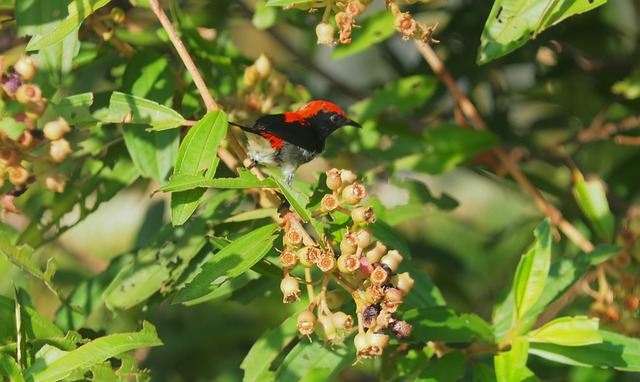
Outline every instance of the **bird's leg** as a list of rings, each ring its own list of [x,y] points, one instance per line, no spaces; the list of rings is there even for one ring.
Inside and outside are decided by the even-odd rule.
[[[293,177],[294,177],[294,173],[292,171],[291,173],[287,173],[284,180],[285,180],[285,183],[290,186],[292,185]]]
[[[251,164],[249,164],[246,168],[246,170],[250,170],[257,166],[258,164],[258,162],[254,159],[250,159],[252,160]]]

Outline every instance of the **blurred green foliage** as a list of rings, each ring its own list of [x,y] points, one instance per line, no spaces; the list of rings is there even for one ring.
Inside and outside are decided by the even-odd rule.
[[[257,381],[477,380],[482,381],[555,380],[635,381],[640,370],[638,299],[640,164],[639,68],[640,4],[637,0],[597,1],[542,0],[476,1],[406,1],[400,8],[425,25],[437,25],[432,46],[459,88],[475,106],[488,129],[473,130],[474,122],[419,54],[413,42],[404,41],[383,1],[375,0],[355,20],[351,45],[316,45],[315,27],[323,18],[325,2],[295,1],[293,9],[281,9],[292,0],[184,0],[162,3],[214,98],[225,111],[207,111],[194,83],[146,0],[0,1],[4,68],[0,150],[14,150],[26,129],[42,130],[46,123],[62,115],[74,128],[65,137],[74,149],[69,158],[55,165],[43,160],[48,143],[24,151],[23,164],[32,176],[26,190],[8,180],[0,185],[6,220],[0,227],[0,370],[3,380],[58,380]],[[294,319],[307,301],[284,306],[278,286],[282,275],[278,262],[281,230],[272,221],[276,206],[258,206],[248,189],[275,188],[317,233],[327,232],[340,240],[350,216],[337,214],[320,222],[311,218],[326,190],[324,171],[332,167],[351,169],[366,187],[378,221],[370,227],[375,237],[406,257],[400,271],[410,272],[416,284],[401,308],[401,316],[415,327],[407,341],[392,341],[381,358],[352,365],[357,358],[351,338],[334,348],[299,336]],[[215,155],[218,147],[230,148],[227,121],[252,121],[262,114],[296,109],[312,98],[338,103],[363,129],[343,129],[329,138],[323,158],[299,169],[292,188],[282,182],[278,170],[264,170],[272,177],[262,181]],[[48,105],[30,126],[19,117],[28,111],[6,92],[8,69],[26,51],[38,61],[38,71],[31,83],[39,85]],[[594,244],[592,251],[561,233],[492,151],[498,147],[569,224]],[[270,57],[268,74],[258,81],[248,74],[262,53]],[[66,179],[65,192],[50,192],[44,179],[52,175]]]

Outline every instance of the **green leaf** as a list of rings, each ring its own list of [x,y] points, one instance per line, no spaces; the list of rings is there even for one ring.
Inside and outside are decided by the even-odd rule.
[[[611,89],[614,94],[619,94],[623,95],[627,99],[632,100],[636,99],[640,97],[640,68],[637,68],[632,71],[630,75],[623,80],[617,82],[613,84]]]
[[[32,260],[34,256],[34,250],[26,245],[17,246],[10,242],[9,236],[4,235],[0,235],[0,251],[6,258],[10,262],[26,273],[39,280],[64,303],[67,303],[66,297],[53,282],[49,275],[46,275]]]
[[[600,331],[603,340],[601,343],[583,346],[565,346],[547,343],[531,343],[529,352],[533,354],[552,361],[575,366],[614,368],[618,370],[640,372],[640,340],[636,338],[630,338],[619,334],[606,331]]]
[[[56,30],[66,22],[65,17],[68,12],[69,0],[51,0],[47,1],[33,0],[21,0],[16,2],[15,9],[16,13],[17,33],[21,36],[34,36],[34,40],[40,36],[49,36],[52,30]],[[44,85],[44,81],[38,79],[38,77],[47,76],[48,82],[52,89],[43,89],[45,94],[51,91],[56,91],[62,84],[66,76],[72,69],[73,58],[79,53],[80,45],[77,37],[78,27],[69,31],[67,36],[48,46],[42,48],[34,57],[38,64],[38,74],[35,81]]]
[[[589,270],[595,265],[607,260],[619,252],[620,247],[612,245],[600,245],[593,251],[587,254],[582,254],[572,259],[564,258],[553,264],[550,269],[548,278],[543,291],[535,305],[526,313],[525,317],[521,318],[522,330],[525,331],[535,323],[537,316],[541,313],[554,301],[562,295]],[[495,309],[492,320],[495,333],[498,342],[504,340],[513,321],[513,315],[515,311],[514,298],[513,290],[512,289],[506,299],[499,305]]]
[[[396,161],[394,166],[396,170],[407,169],[434,174],[445,172],[453,168],[476,155],[493,147],[497,142],[496,138],[491,132],[487,131],[473,130],[454,125],[442,126],[426,130],[425,135],[427,142],[423,152]]]
[[[208,113],[190,129],[180,145],[178,156],[173,174],[200,175],[204,172],[204,178],[209,179],[213,178],[219,162],[217,155],[218,147],[226,135],[228,126],[226,113],[216,110]],[[195,189],[171,194],[171,223],[175,226],[184,224],[193,213],[199,204],[205,189]]]
[[[344,346],[332,348],[322,343],[322,341],[314,341],[310,343],[303,338],[286,356],[281,366],[276,370],[275,377],[275,381],[319,381],[334,380],[337,373],[354,362],[355,358],[355,349],[351,346]]]
[[[581,210],[589,220],[599,237],[608,242],[612,241],[614,233],[614,217],[610,209],[605,190],[601,181],[596,179],[586,180],[579,170],[574,170],[573,175],[574,187],[573,185],[572,192]]]
[[[77,31],[81,23],[89,16],[97,10],[110,2],[110,0],[72,0],[67,9],[68,13],[64,21],[48,32],[34,36],[29,42],[26,48],[27,51],[38,50],[52,45],[62,40],[73,32]]]
[[[27,124],[23,122],[17,122],[14,118],[8,117],[3,117],[0,120],[0,133],[4,134],[13,141],[17,141],[21,135],[23,131],[27,130],[29,128]]]
[[[567,346],[581,346],[599,343],[603,340],[601,335],[598,330],[599,324],[597,319],[593,318],[591,319],[585,316],[579,316],[575,317],[561,317],[553,320],[535,330],[530,332],[527,336],[529,342],[539,342],[550,343]]]
[[[278,179],[271,178],[271,181],[275,181],[275,183],[280,189],[287,200],[296,212],[303,220],[308,222],[312,220],[311,214],[305,207],[309,202],[309,197],[295,190],[288,185],[284,182]]]
[[[147,322],[143,322],[143,329],[139,332],[114,334],[97,339],[75,350],[68,353],[47,366],[44,370],[36,371],[32,368],[26,370],[24,374],[35,382],[50,382],[61,380],[70,374],[76,369],[81,369],[91,367],[119,354],[128,351],[141,348],[160,346],[162,342],[158,337],[154,326]]]
[[[174,128],[184,125],[184,120],[181,115],[172,109],[149,100],[115,91],[111,93],[103,93],[95,95],[91,93],[84,93],[65,98],[53,106],[57,113],[73,125],[92,125],[99,122],[108,123],[139,124],[149,125],[155,130],[161,130]]]
[[[248,171],[240,170],[239,178],[221,178],[207,179],[200,175],[178,174],[171,176],[169,182],[164,186],[159,189],[159,191],[166,192],[178,192],[200,188],[242,189],[253,188],[274,187],[274,183],[269,180],[261,181]]]
[[[587,1],[563,0],[498,0],[494,3],[481,36],[481,44],[477,60],[479,64],[484,64],[494,59],[507,54],[521,46],[542,31],[554,25],[571,16],[591,10],[604,4],[607,0],[591,0]]]
[[[314,2],[311,0],[268,0],[266,5],[269,6],[284,6],[296,4],[309,3]]]
[[[137,170],[124,151],[122,146],[115,145],[111,148],[106,157],[101,160],[95,160],[90,158],[84,159],[84,167],[82,171],[76,172],[69,182],[74,187],[67,187],[63,194],[56,194],[52,203],[43,205],[35,212],[29,225],[22,234],[20,241],[37,248],[45,241],[52,240],[84,219],[104,202],[110,199],[123,188],[133,183],[139,176]],[[76,208],[80,211],[79,216],[61,222],[64,217]],[[89,195],[95,195],[95,199],[89,199]],[[49,234],[57,227],[54,235]],[[44,220],[45,214],[50,215]]]
[[[207,242],[205,235],[205,224],[203,220],[198,220],[175,235],[180,237],[176,240],[167,241],[161,233],[163,240],[154,240],[152,245],[142,250],[134,257],[133,262],[121,270],[103,294],[103,299],[106,305],[112,310],[130,308],[142,302],[169,285],[182,274],[193,258],[197,255]],[[172,232],[174,228],[168,227],[167,231]]]
[[[388,83],[381,89],[376,91],[373,95],[352,105],[350,109],[350,113],[355,120],[362,121],[373,118],[382,113],[390,107],[393,107],[403,114],[409,114],[425,104],[434,94],[436,87],[436,81],[432,76],[418,75],[404,77],[396,81]],[[392,32],[393,28],[386,27]]]
[[[217,289],[222,283],[239,275],[249,269],[261,259],[271,248],[276,236],[274,234],[277,228],[276,224],[270,224],[245,234],[225,247],[216,254],[206,263],[202,267],[202,271],[189,283],[182,289],[177,294],[173,301],[175,303],[181,303],[196,299],[199,299]]]
[[[332,57],[334,59],[340,59],[363,51],[389,38],[395,34],[395,30],[393,24],[394,17],[392,13],[384,10],[372,14],[362,21],[357,23],[362,26],[352,30],[352,43],[339,45],[334,50]]]
[[[14,358],[7,354],[0,353],[0,375],[4,376],[8,376],[12,382],[24,382],[25,380],[22,374],[20,367]]]
[[[534,306],[544,289],[550,266],[551,256],[551,242],[550,223],[547,218],[535,231],[536,241],[534,247],[526,254],[522,258],[517,268],[513,285],[515,296],[515,303],[516,319],[520,319]]]
[[[464,377],[465,371],[465,364],[467,361],[466,355],[461,351],[455,350],[457,351],[452,351],[439,358],[434,360],[421,372],[419,377],[417,380],[421,382],[439,382],[448,381],[452,382],[457,381]]]
[[[257,28],[261,30],[265,30],[275,25],[278,20],[280,12],[273,8],[268,6],[267,5],[265,0],[258,0],[255,5],[255,11],[252,18],[252,24]]]
[[[243,382],[253,382],[273,380],[275,375],[270,369],[271,364],[284,348],[297,338],[298,332],[296,324],[296,317],[292,315],[279,326],[262,334],[254,343],[242,362],[241,367],[244,371]]]
[[[466,314],[458,315],[452,310],[446,307],[428,307],[426,308],[413,309],[406,311],[401,317],[414,326],[412,337],[423,341],[439,341],[456,343],[461,342],[470,342],[476,340],[484,340],[489,342],[493,341],[493,332],[491,327],[488,323],[478,316],[474,314]]]
[[[176,129],[150,132],[145,130],[144,125],[134,124],[124,124],[123,129],[123,136],[131,158],[143,177],[155,179],[160,182],[164,182],[166,176],[176,161],[179,145],[180,132]],[[175,80],[166,58],[151,50],[140,50],[129,61],[122,79],[124,92],[149,99],[162,105],[168,106],[172,104],[176,86]]]
[[[529,343],[522,337],[518,337],[513,339],[510,350],[499,354],[494,357],[494,363],[496,378],[497,382],[517,382],[525,380],[526,376],[525,369],[528,356]]]

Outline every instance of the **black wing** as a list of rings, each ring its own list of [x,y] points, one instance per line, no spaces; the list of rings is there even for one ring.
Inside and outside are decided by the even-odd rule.
[[[299,122],[286,122],[284,114],[276,114],[272,115],[266,115],[258,119],[250,129],[244,130],[257,134],[265,132],[281,139],[285,141],[305,149],[311,152],[318,153],[322,151],[324,147],[323,142],[320,138],[315,130],[309,125],[302,124]]]

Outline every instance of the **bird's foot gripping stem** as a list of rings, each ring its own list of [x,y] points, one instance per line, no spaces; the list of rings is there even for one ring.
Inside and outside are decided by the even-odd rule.
[[[246,167],[245,166],[246,170],[250,170],[254,168],[258,165],[258,162],[256,160],[252,159],[251,163],[247,166]]]

